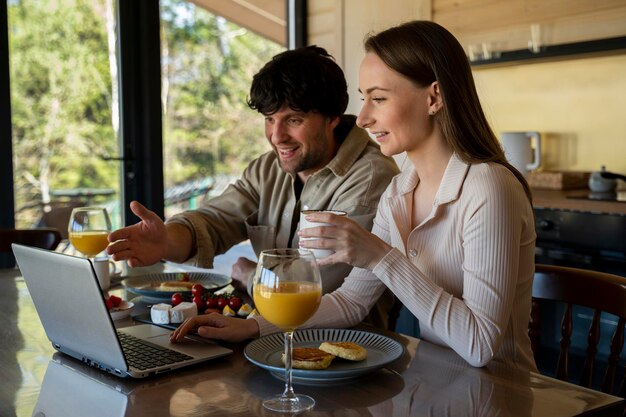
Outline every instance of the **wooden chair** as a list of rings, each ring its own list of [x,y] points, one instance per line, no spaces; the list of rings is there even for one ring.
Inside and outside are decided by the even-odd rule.
[[[68,201],[53,201],[43,205],[42,210],[42,216],[37,226],[40,227],[50,227],[58,229],[61,234],[63,240],[68,240],[68,224],[70,219],[71,213],[74,208],[82,207],[86,206],[85,202],[78,200],[70,200]]]
[[[11,243],[15,243],[52,250],[56,249],[61,241],[61,234],[57,228],[38,228],[36,229],[0,229],[0,253],[12,253]]]
[[[624,343],[624,329],[626,322],[626,278],[611,274],[574,268],[536,264],[532,294],[533,298],[533,305],[529,327],[529,333],[536,360],[538,360],[540,327],[540,306],[538,300],[548,300],[564,302],[566,306],[562,322],[560,349],[556,371],[556,378],[568,381],[568,356],[573,328],[572,319],[572,305],[578,305],[593,309],[593,319],[588,333],[586,355],[580,385],[591,388],[594,362],[600,337],[600,318],[602,312],[611,313],[619,318],[618,324],[612,336],[607,368],[603,378],[602,391],[622,397],[626,397],[626,374],[622,379],[619,389],[615,390],[615,377]]]

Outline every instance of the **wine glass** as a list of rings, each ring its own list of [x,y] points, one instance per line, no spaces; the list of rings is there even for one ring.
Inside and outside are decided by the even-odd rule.
[[[261,252],[253,280],[253,297],[256,308],[265,319],[281,329],[284,333],[285,351],[285,388],[283,394],[263,401],[263,407],[274,411],[296,413],[310,409],[315,405],[315,400],[308,396],[294,393],[292,386],[292,360],[293,334],[294,330],[306,322],[318,309],[321,299],[322,288],[320,274],[314,255],[311,251],[302,249],[274,249]]]
[[[101,207],[79,207],[72,210],[68,227],[68,233],[69,239],[74,248],[89,258],[93,258],[107,247],[109,243],[107,237],[111,230],[111,222],[106,209]]]

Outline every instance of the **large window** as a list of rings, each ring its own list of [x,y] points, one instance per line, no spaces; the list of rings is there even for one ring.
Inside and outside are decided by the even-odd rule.
[[[161,54],[164,156],[165,208],[166,216],[186,208],[194,208],[201,196],[219,192],[230,179],[238,177],[250,161],[269,149],[263,133],[263,118],[248,108],[246,102],[252,77],[272,56],[286,48],[189,2],[178,0],[161,0]]]
[[[6,0],[0,12],[0,103],[0,195],[0,227],[31,227],[50,225],[64,230],[69,207],[81,204],[105,205],[111,211],[115,227],[136,221],[126,204],[132,199],[140,199],[161,214],[164,196],[170,213],[194,206],[198,196],[210,189],[213,194],[232,178],[237,177],[248,162],[268,148],[262,132],[262,118],[247,107],[246,100],[252,76],[270,57],[286,48],[286,38],[292,47],[304,44],[303,31],[286,30],[285,17],[294,9],[304,22],[305,0],[274,0],[262,2],[263,9],[250,3],[227,0],[217,2],[170,0]],[[213,7],[212,13],[203,7]]]
[[[55,226],[65,231],[70,207],[75,205],[98,204],[107,206],[112,214],[114,224],[119,226],[119,164],[114,161],[107,161],[106,157],[118,154],[118,116],[117,69],[114,0],[8,0],[8,12],[11,94],[13,163],[14,170],[15,220],[17,227],[27,228],[39,225]]]

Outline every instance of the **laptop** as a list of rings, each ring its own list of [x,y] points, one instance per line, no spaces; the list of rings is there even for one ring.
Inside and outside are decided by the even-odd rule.
[[[143,324],[116,329],[110,316],[94,270],[90,260],[43,249],[12,244],[13,252],[47,336],[54,348],[87,364],[120,377],[144,378],[231,354],[232,350],[224,347],[212,341],[195,336],[189,336],[181,343],[172,344],[169,340],[170,330],[151,324]]]

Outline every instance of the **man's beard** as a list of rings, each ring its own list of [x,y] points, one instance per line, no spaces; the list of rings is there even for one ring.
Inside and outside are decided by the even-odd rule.
[[[296,161],[291,161],[285,162],[278,155],[279,162],[282,169],[286,172],[294,175],[300,172],[316,168],[320,168],[324,165],[325,159],[325,151],[324,147],[326,142],[322,136],[323,135],[318,135],[315,142],[315,146],[309,148],[308,152],[306,154],[302,154],[300,158]],[[274,152],[278,153],[275,147]]]
[[[286,163],[283,160],[279,159],[280,167],[286,172],[294,175],[300,172],[309,170],[313,168],[317,167],[321,164],[323,160],[323,156],[321,152],[316,152],[313,154],[310,153],[301,158],[294,164],[290,162]]]

